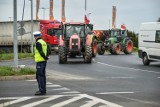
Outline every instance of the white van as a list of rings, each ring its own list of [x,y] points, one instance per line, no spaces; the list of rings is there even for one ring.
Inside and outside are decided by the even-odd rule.
[[[160,22],[148,22],[146,23],[142,23],[140,27],[140,30],[138,38],[139,47],[138,52],[139,57],[142,58],[142,61],[144,65],[149,65],[151,61],[160,61]]]

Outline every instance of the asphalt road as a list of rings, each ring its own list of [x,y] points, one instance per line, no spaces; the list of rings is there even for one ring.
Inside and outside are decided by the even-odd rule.
[[[83,63],[83,59],[79,58],[73,59],[69,59],[68,64],[58,64],[58,55],[52,55],[49,60],[47,65],[48,79],[47,89],[48,91],[46,96],[40,97],[35,97],[34,93],[37,89],[36,81],[6,81],[0,82],[0,103],[8,102],[13,100],[14,102],[11,106],[15,107],[18,105],[20,106],[29,104],[33,105],[33,102],[38,107],[42,106],[42,107],[54,105],[53,107],[58,107],[62,106],[67,107],[78,107],[82,105],[86,107],[91,107],[89,106],[96,107],[160,107],[160,63],[158,62],[151,63],[151,66],[143,66],[141,59],[139,59],[137,54],[127,55],[122,54],[120,55],[114,55],[106,54],[108,55],[98,56],[93,59],[93,64],[87,64]],[[19,61],[19,64],[35,67],[35,62],[31,59],[29,60],[23,60]],[[12,65],[12,62],[6,61],[8,62],[1,62],[0,65]],[[44,102],[44,103],[37,102],[39,101]],[[16,101],[20,101],[16,103]]]

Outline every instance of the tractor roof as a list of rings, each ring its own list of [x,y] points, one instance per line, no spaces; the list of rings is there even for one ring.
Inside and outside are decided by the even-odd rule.
[[[81,22],[66,22],[63,24],[68,25],[66,24],[77,25],[85,25],[87,23]]]
[[[122,30],[118,28],[117,28],[113,28],[110,30]]]

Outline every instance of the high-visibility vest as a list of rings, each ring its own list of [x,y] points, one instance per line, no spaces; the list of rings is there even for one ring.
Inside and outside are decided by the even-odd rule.
[[[42,46],[42,50],[46,57],[47,53],[47,46],[46,42],[41,39],[40,39],[35,43],[34,48],[34,52],[35,62],[42,62],[46,60],[40,55],[40,54],[36,47],[36,43],[39,42]]]

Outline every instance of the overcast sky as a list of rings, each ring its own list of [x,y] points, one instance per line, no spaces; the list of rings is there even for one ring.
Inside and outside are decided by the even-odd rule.
[[[92,14],[90,16],[90,20],[94,25],[94,29],[105,30],[109,28],[109,21],[111,25],[112,11],[112,6],[116,6],[117,8],[117,16],[116,23],[117,27],[121,27],[119,26],[124,23],[127,27],[128,29],[133,31],[138,32],[139,30],[140,23],[145,22],[152,21],[152,22],[157,20],[160,15],[160,0],[87,0],[87,11]],[[67,21],[83,21],[84,19],[84,12],[85,14],[84,6],[85,0],[65,0],[66,2],[65,12]],[[13,17],[13,0],[0,0],[0,21],[8,21],[11,19],[7,17]],[[61,0],[54,0],[54,15],[55,19],[60,20],[61,20]],[[17,14],[18,20],[22,20],[22,16],[23,4],[24,0],[17,0],[18,11]],[[26,0],[24,19],[25,20],[30,20],[30,1]],[[41,7],[49,8],[49,0],[41,0],[40,4],[40,8]],[[39,18],[43,20],[43,11],[41,8],[39,11]],[[45,11],[45,19],[49,19],[49,11],[47,8]],[[34,20],[35,18],[36,4],[36,0],[33,0],[34,12]]]

